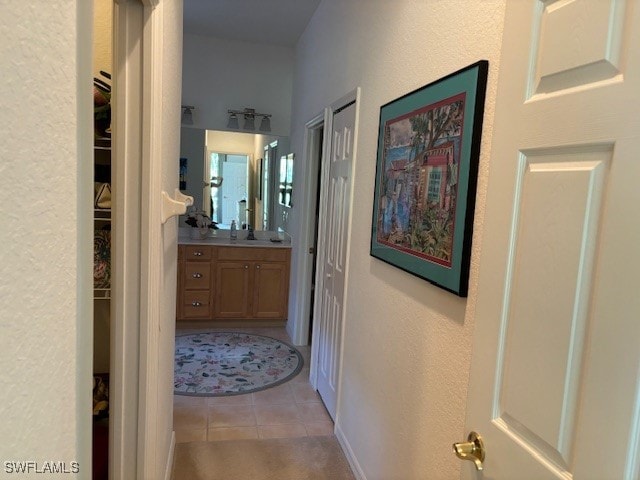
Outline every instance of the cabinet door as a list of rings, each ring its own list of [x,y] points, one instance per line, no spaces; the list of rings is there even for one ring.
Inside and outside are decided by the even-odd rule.
[[[252,264],[249,262],[218,262],[215,267],[216,275],[216,285],[214,301],[216,317],[225,319],[230,318],[248,318],[249,314],[249,283]]]
[[[286,263],[270,263],[258,262],[253,265],[254,282],[253,285],[253,316],[256,318],[264,318],[283,319],[287,317],[287,308],[288,266]]]

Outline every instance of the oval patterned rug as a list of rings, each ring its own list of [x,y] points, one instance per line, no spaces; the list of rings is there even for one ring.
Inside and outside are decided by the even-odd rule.
[[[302,356],[295,348],[279,340],[261,335],[230,332],[213,332],[177,336],[175,348],[174,379],[174,393],[178,395],[199,396],[226,396],[244,394],[258,391],[284,383],[296,375],[303,366]]]

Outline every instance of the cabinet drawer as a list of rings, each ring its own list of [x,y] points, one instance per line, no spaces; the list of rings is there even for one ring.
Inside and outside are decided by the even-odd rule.
[[[289,249],[285,248],[232,247],[218,247],[218,259],[221,260],[242,261],[246,260],[251,261],[286,261],[289,256]]]
[[[212,251],[211,247],[207,246],[197,245],[191,245],[185,246],[184,253],[184,259],[188,261],[193,260],[210,260],[212,257]]]
[[[209,299],[210,296],[209,291],[185,291],[183,294],[183,318],[211,318],[211,307]]]
[[[211,268],[209,262],[187,261],[185,265],[183,283],[185,290],[207,290],[210,288]]]

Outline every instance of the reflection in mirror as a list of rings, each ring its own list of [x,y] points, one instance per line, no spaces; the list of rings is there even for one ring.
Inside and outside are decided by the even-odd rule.
[[[293,182],[293,166],[294,154],[292,153],[283,156],[280,158],[279,179],[279,203],[287,207],[291,207],[292,190]]]
[[[205,186],[204,198],[209,200],[209,204],[205,211],[213,221],[217,222],[220,228],[228,228],[234,219],[238,226],[244,229],[247,225],[247,200],[249,196],[248,185],[249,155],[231,154],[216,152],[208,152],[209,175],[210,179],[209,186]]]
[[[265,230],[273,228],[274,208],[273,202],[269,192],[273,192],[273,179],[275,176],[273,173],[275,169],[275,161],[277,154],[278,146],[278,142],[274,141],[264,146],[263,177],[262,181],[263,187],[263,191],[268,193],[263,194],[262,209],[262,223]]]
[[[234,218],[239,227],[251,225],[257,230],[276,230],[280,223],[275,221],[281,217],[281,206],[278,199],[279,161],[279,152],[286,152],[289,148],[289,137],[245,133],[205,130],[183,126],[181,130],[180,165],[180,188],[183,193],[194,197],[194,207],[211,215],[212,220],[219,223],[221,228],[228,228]],[[185,217],[182,217],[179,224],[184,227]]]

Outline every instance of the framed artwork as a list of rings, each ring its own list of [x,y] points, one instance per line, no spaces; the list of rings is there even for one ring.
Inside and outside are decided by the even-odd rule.
[[[370,255],[400,268],[462,297],[467,295],[478,165],[488,68],[488,61],[482,60],[383,105],[380,110],[380,115]]]

